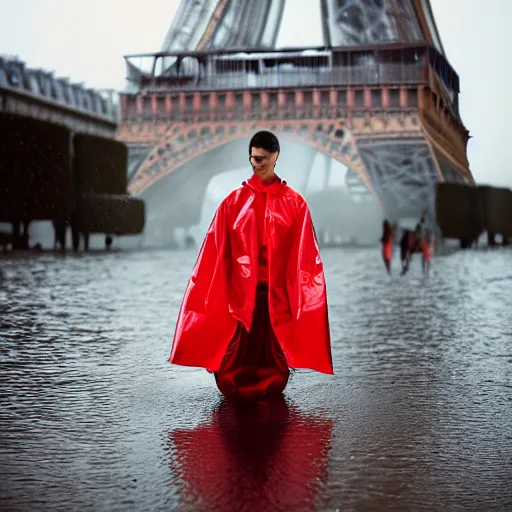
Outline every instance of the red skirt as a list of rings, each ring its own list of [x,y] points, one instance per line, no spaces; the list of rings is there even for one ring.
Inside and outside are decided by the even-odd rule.
[[[391,261],[392,257],[392,242],[390,241],[391,242],[386,242],[382,244],[382,252],[384,260],[389,261]]]
[[[419,246],[423,256],[423,259],[428,262],[430,262],[431,258],[430,249],[428,242],[426,240],[422,239]]]
[[[281,393],[287,385],[289,374],[289,369],[283,352],[273,330],[270,319],[268,303],[268,287],[262,283],[258,285],[253,321],[249,332],[240,324],[228,348],[218,371],[214,373],[217,385],[222,394],[231,398],[247,398],[254,397],[258,398]]]

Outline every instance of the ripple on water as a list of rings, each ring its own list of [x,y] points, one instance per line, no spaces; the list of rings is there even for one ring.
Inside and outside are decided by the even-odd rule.
[[[323,253],[327,277],[335,377],[299,370],[292,377],[284,400],[241,407],[222,401],[209,374],[199,369],[168,366],[167,360],[179,304],[196,254],[164,251],[83,255],[63,257],[45,254],[29,258],[3,258],[0,273],[0,455],[0,507],[12,510],[172,510],[512,510],[512,336],[511,251],[462,252],[434,259],[430,280],[422,279],[418,258],[407,277],[384,275],[378,250],[327,250]]]

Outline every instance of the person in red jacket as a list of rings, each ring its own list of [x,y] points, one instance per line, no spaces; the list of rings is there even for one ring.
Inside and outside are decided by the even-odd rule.
[[[383,233],[381,238],[382,250],[382,255],[386,270],[389,275],[391,274],[391,264],[393,247],[394,233],[394,229],[387,220],[383,220]]]
[[[280,150],[279,140],[269,131],[260,131],[253,136],[249,145],[249,158],[253,171],[252,177],[231,193],[221,202],[209,227],[187,286],[179,313],[169,362],[174,364],[202,367],[214,373],[218,389],[227,397],[262,397],[283,392],[288,381],[290,368],[307,368],[333,375],[325,279],[321,257],[309,209],[305,199],[274,173]]]
[[[427,229],[424,234],[420,241],[419,247],[422,254],[422,264],[424,277],[428,279],[430,269],[431,257],[434,250],[434,238],[431,231]]]

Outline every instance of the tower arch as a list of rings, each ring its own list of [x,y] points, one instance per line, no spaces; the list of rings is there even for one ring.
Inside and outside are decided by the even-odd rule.
[[[375,195],[375,189],[368,175],[363,161],[360,156],[351,130],[342,121],[324,122],[317,120],[282,120],[271,121],[258,120],[246,122],[201,123],[173,125],[168,128],[130,178],[129,190],[134,195],[139,195],[163,178],[186,164],[196,157],[205,154],[218,147],[250,136],[258,130],[267,129],[273,131],[276,135],[308,145],[338,161],[357,174],[370,191]]]

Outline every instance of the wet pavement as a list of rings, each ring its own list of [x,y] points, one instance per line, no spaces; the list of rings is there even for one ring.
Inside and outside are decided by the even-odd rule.
[[[329,511],[512,511],[512,250],[460,252],[433,260],[431,279],[423,281],[418,257],[407,277],[386,277],[378,248],[361,250],[324,250],[333,343],[334,377],[307,371],[295,372],[282,399],[236,407],[220,397],[212,376],[203,370],[167,365],[175,319],[196,252],[143,252],[60,256],[0,257],[0,510],[160,511],[177,510],[224,511],[322,510]]]

